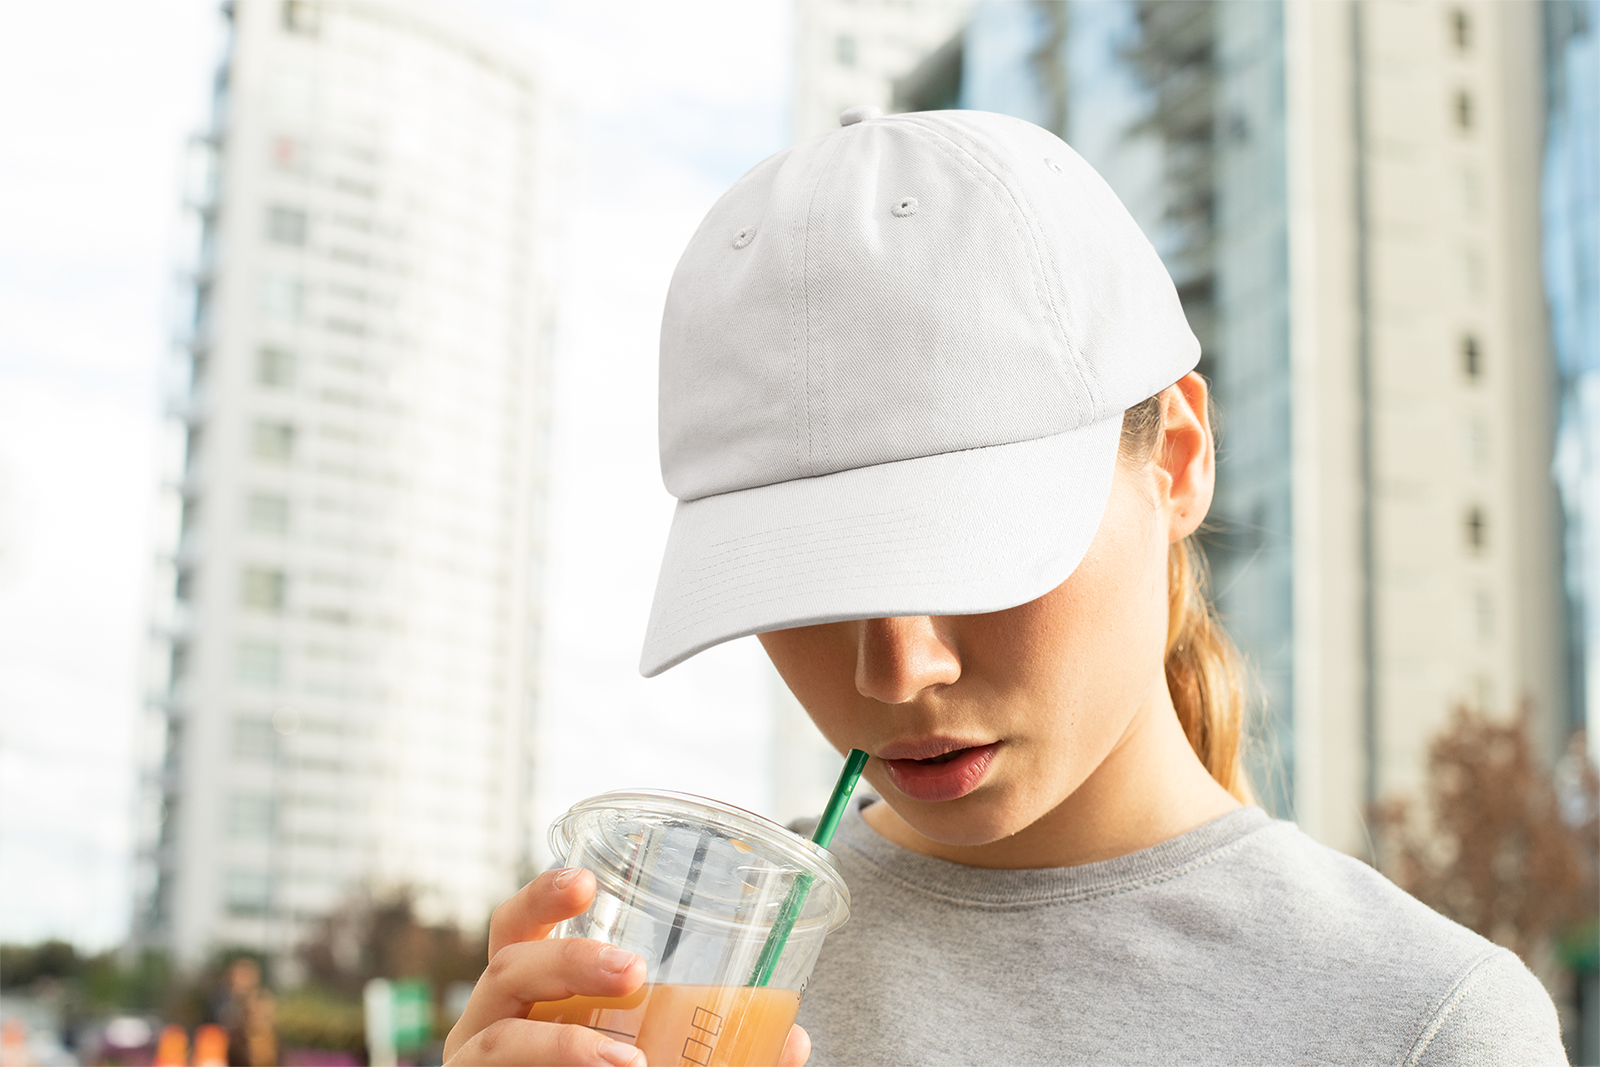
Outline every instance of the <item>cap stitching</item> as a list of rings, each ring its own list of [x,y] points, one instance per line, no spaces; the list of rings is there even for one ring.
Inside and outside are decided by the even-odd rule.
[[[696,611],[660,618],[664,626],[670,619],[677,623],[659,634],[657,644],[666,643],[685,631],[697,627],[706,616],[742,611],[752,604],[774,602],[800,585],[800,579],[785,567],[783,572],[795,579],[784,585],[763,586],[758,589],[753,588],[739,596],[696,605]],[[893,589],[904,592],[929,589],[948,594],[951,588],[950,583],[938,581],[897,579],[893,581],[852,581],[849,587],[852,592],[864,593],[884,589]],[[871,615],[892,615],[894,610],[874,608]],[[758,628],[747,632],[776,628],[773,624],[759,624]],[[981,608],[977,610],[995,610],[1015,604],[997,604],[992,608]],[[843,567],[833,567],[832,571],[841,571]],[[1046,590],[1042,589],[1032,595],[1040,595]],[[967,607],[962,613],[971,613]],[[923,609],[919,614],[930,613]]]
[[[832,564],[808,564],[797,574],[792,550],[779,559],[771,555],[752,566],[722,568],[723,578],[684,592],[676,601],[681,610],[657,613],[653,610],[650,631],[655,633],[654,646],[669,644],[681,633],[701,627],[705,618],[744,610],[753,604],[770,604],[786,599],[798,587],[817,593],[817,579],[827,576],[836,582],[853,570],[862,576],[878,574],[885,549],[896,549],[895,558],[902,562],[917,558],[925,547],[943,549],[950,544],[963,545],[994,534],[993,528],[962,528],[952,542],[949,529],[941,534],[929,529],[923,534],[905,538],[877,538],[863,543],[857,532],[864,527],[881,527],[885,518],[917,512],[924,505],[916,503],[872,515],[873,522],[839,522],[831,540],[845,540],[861,549],[879,550],[853,553],[850,558],[836,558]],[[924,588],[950,593],[950,582],[918,580],[901,572],[888,581],[873,581],[855,576],[848,585],[851,592],[868,593],[881,589],[911,590]],[[767,537],[819,524],[806,523],[780,527],[767,532]],[[1061,554],[1057,553],[1048,560],[1034,561],[1055,570]],[[769,626],[723,635],[717,640],[728,640]],[[1027,575],[1017,570],[1006,579],[1010,582],[1026,580]],[[788,581],[763,581],[764,576],[775,573]],[[811,545],[819,551],[825,542],[813,538]],[[719,595],[732,584],[734,596]]]
[[[783,559],[771,558],[731,563],[721,567],[698,567],[693,573],[697,575],[708,573],[722,575],[717,580],[697,585],[698,589],[708,592],[737,579],[769,571],[775,567],[788,568],[810,557],[827,554],[829,558],[836,558],[826,550],[843,541],[863,550],[858,556],[839,558],[841,566],[853,559],[866,559],[867,550],[892,545],[906,551],[913,551],[917,546],[930,544],[947,545],[946,541],[931,537],[899,538],[891,534],[871,539],[864,539],[859,531],[842,530],[831,539],[803,542],[802,547],[788,546],[773,546],[773,552],[783,551]],[[809,579],[814,577],[818,572],[813,570],[803,577]]]
[[[1076,337],[1065,325],[1067,311],[1063,308],[1057,312],[1061,322],[1066,345],[1079,356],[1074,366],[1091,402],[1092,410],[1097,417],[1108,417],[1112,414],[1107,409],[1107,392],[1093,361],[1086,357],[1078,346]],[[1058,288],[1064,291],[1066,287],[1060,273],[1060,264],[1054,256],[1045,256],[1042,249],[1040,253],[1041,270],[1048,270],[1054,275]],[[1078,186],[1081,194],[1081,174],[1069,171],[1057,164],[1053,169],[1062,181]],[[1014,195],[1023,201],[1028,209],[1026,217],[1035,218],[1037,214],[1033,209],[1025,188],[1019,183]]]
[[[679,600],[692,609],[660,617],[662,624],[672,626],[660,636],[664,641],[692,626],[701,618],[709,614],[722,613],[762,599],[771,600],[798,584],[812,584],[819,575],[836,573],[872,563],[878,558],[863,552],[850,559],[839,559],[831,566],[809,566],[803,575],[794,574],[794,553],[782,559],[768,559],[755,566],[729,568],[729,573],[717,581],[700,585]],[[845,538],[853,527],[841,526],[836,540],[845,539],[862,548],[897,547],[902,556],[920,546],[947,547],[951,541],[930,534],[909,538],[883,538],[864,542],[857,536]],[[792,580],[776,588],[768,585],[747,588],[735,598],[713,598],[707,595],[731,584],[743,585],[775,571],[788,576]],[[926,586],[945,586],[943,582],[909,581],[902,576],[888,582],[854,582],[851,587],[858,591],[886,588],[906,588]],[[975,540],[975,534],[964,530],[954,541],[959,544]],[[821,542],[812,542],[820,550]]]
[[[801,473],[805,475],[814,474],[818,467],[813,429],[812,393],[811,322],[811,289],[809,277],[809,241],[812,227],[813,209],[819,189],[840,143],[840,138],[832,138],[826,156],[819,161],[813,183],[801,219],[804,241],[801,253],[801,269],[799,277],[802,297],[804,364],[805,457]]]
[[[1100,415],[1101,401],[1096,388],[1087,377],[1086,362],[1077,349],[1062,312],[1053,295],[1042,281],[1047,262],[1032,226],[1028,226],[1025,239],[1039,268],[1033,279],[1036,295],[1049,311],[1064,345],[1077,359],[1060,361],[1068,367],[1089,400],[1091,412]],[[1013,208],[1011,225],[1022,236],[1018,219],[1027,217],[1024,205],[1008,183],[968,148],[946,132],[924,120],[902,119],[909,126],[926,132],[958,152],[958,156],[946,149],[946,153],[959,161],[966,160],[1001,187]]]
[[[840,520],[819,520],[813,522],[788,524],[768,528],[759,532],[708,544],[710,551],[700,557],[707,562],[736,553],[752,543],[768,544],[773,534],[791,534],[795,536],[806,536],[806,531],[815,531],[819,528],[842,528]],[[918,504],[900,508],[858,516],[850,528],[858,530],[866,526],[876,524],[892,524],[909,513],[920,509]]]
[[[700,591],[709,591],[743,576],[748,576],[778,567],[791,567],[797,558],[822,552],[829,544],[844,541],[864,549],[895,544],[908,551],[920,544],[948,545],[949,540],[927,535],[908,537],[881,537],[871,540],[861,539],[861,527],[841,527],[831,539],[817,539],[806,542],[806,550],[789,549],[783,559],[753,560],[742,565],[735,563],[719,567],[700,567],[695,570],[695,574],[710,572],[722,575],[718,580],[698,585]],[[812,571],[801,577],[812,578],[817,572]],[[782,546],[772,545],[773,552],[781,550]],[[964,541],[973,539],[969,535],[959,538]],[[864,551],[857,558],[865,558]]]
[[[799,356],[799,318],[796,311],[796,286],[799,273],[795,261],[800,248],[800,235],[804,219],[798,215],[792,224],[788,251],[789,265],[788,305],[791,326],[790,361],[791,399],[790,409],[794,443],[795,469],[797,476],[805,476],[801,445],[801,407],[798,396],[800,375],[797,363]]]

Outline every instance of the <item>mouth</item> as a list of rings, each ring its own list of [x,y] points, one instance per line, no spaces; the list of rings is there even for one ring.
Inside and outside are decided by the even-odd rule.
[[[997,742],[972,746],[962,746],[959,741],[935,739],[926,742],[888,746],[879,756],[894,786],[911,799],[928,802],[953,800],[971,793],[980,784],[1001,744]]]

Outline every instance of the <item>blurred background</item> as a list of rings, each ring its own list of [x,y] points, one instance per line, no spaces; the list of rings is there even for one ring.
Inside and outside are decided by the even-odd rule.
[[[839,765],[750,639],[723,646],[646,683],[635,666],[672,504],[655,467],[655,343],[662,300],[676,257],[714,198],[754,163],[864,103],[896,111],[962,107],[1014,113],[1058,132],[1108,178],[1169,264],[1221,409],[1219,491],[1205,538],[1218,604],[1253,670],[1252,769],[1263,805],[1523,956],[1555,996],[1574,1062],[1598,1063],[1595,729],[1600,697],[1600,0],[769,0],[762,2],[78,0],[0,8],[0,1059],[5,1063],[432,1063],[481,966],[488,910],[550,861],[543,828],[582,796],[641,784],[710,795],[786,820],[819,810]]]

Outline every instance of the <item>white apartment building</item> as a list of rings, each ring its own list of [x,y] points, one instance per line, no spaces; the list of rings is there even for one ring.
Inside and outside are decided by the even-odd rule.
[[[224,4],[232,36],[217,76],[214,125],[205,143],[210,176],[196,206],[202,225],[192,320],[183,349],[187,385],[173,412],[186,426],[179,543],[166,567],[174,596],[156,622],[167,678],[152,703],[162,751],[151,776],[138,935],[192,966],[223,946],[254,946],[286,960],[316,921],[357,891],[415,890],[424,917],[476,926],[517,883],[531,856],[529,723],[535,710],[550,332],[548,194],[555,138],[544,91],[525,62],[447,7],[329,0]]]
[[[1297,813],[1309,832],[1350,851],[1363,852],[1363,800],[1417,792],[1426,769],[1428,745],[1459,703],[1507,716],[1529,701],[1547,758],[1561,751],[1569,716],[1559,507],[1551,475],[1558,394],[1540,265],[1540,189],[1545,106],[1540,5],[1430,2],[1285,4],[1294,454]]]

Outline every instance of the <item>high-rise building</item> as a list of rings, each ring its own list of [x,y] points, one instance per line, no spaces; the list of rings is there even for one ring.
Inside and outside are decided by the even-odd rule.
[[[1370,855],[1363,814],[1374,800],[1418,790],[1431,741],[1459,704],[1507,715],[1527,700],[1551,758],[1565,741],[1570,696],[1565,667],[1560,512],[1552,477],[1556,383],[1539,269],[1540,139],[1545,113],[1539,4],[1117,0],[1011,3],[983,0],[955,33],[899,80],[899,110],[957,106],[1013,113],[1058,131],[1109,180],[1166,261],[1195,332],[1221,413],[1218,488],[1206,541],[1218,604],[1256,679],[1260,713],[1254,729],[1255,780],[1266,804],[1339,849]]]
[[[315,922],[356,892],[410,889],[427,918],[476,925],[517,883],[530,857],[530,720],[536,704],[548,358],[552,318],[548,274],[552,122],[539,81],[523,60],[445,7],[332,0],[224,4],[232,28],[215,84],[214,125],[201,142],[200,236],[190,324],[183,339],[184,390],[174,409],[187,437],[178,497],[182,531],[166,568],[174,597],[156,624],[168,678],[153,702],[163,752],[151,776],[138,935],[193,965],[221,946],[256,947],[286,958]]]
[[[1556,0],[1545,5],[1548,115],[1543,192],[1545,279],[1561,385],[1561,416],[1556,467],[1567,523],[1566,557],[1572,641],[1571,654],[1574,726],[1586,726],[1591,754],[1600,760],[1600,607],[1600,0]]]
[[[893,106],[895,83],[956,35],[973,0],[798,0],[796,5],[794,134],[797,140],[837,126],[839,113],[857,105],[874,105],[887,110]],[[959,65],[958,42],[950,51]]]

